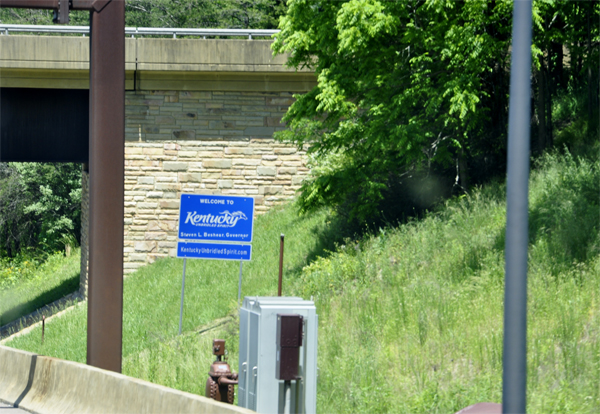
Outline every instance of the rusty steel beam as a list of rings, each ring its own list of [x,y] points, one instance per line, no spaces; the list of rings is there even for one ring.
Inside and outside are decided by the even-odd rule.
[[[88,321],[87,330],[87,364],[121,373],[122,349],[123,270],[124,167],[125,85],[125,42],[124,38],[125,16],[124,0],[70,0],[71,9],[90,10],[90,81],[89,168],[90,174],[89,267]],[[59,9],[60,0],[0,0],[0,7],[51,9]],[[68,3],[63,3],[63,14]]]
[[[59,0],[0,0],[0,7],[19,8],[42,9],[58,9]]]
[[[59,9],[59,0],[0,0],[0,7],[15,8],[46,9]],[[86,10],[99,12],[112,0],[70,0],[70,10]],[[114,0],[119,1],[123,2],[123,0]]]
[[[87,364],[121,373],[122,338],[123,278],[124,157],[125,69],[124,0],[115,0],[102,5],[99,12],[92,10],[90,21],[90,148],[89,157],[90,179],[89,260],[89,279],[87,345]]]
[[[71,0],[71,9],[76,10],[87,10],[91,11],[100,12],[106,5],[112,1],[110,0]],[[124,0],[114,0],[118,2],[124,3]]]

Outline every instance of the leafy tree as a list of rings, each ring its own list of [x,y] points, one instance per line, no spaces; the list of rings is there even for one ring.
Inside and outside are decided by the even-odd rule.
[[[590,138],[597,137],[598,119],[598,73],[600,30],[598,23],[600,16],[600,4],[597,0],[581,2],[567,2],[555,0],[534,2],[533,14],[534,22],[534,82],[535,112],[534,127],[537,132],[537,139],[534,147],[539,153],[554,144],[555,116],[557,100],[567,95],[583,95],[586,102],[584,113],[573,113],[568,121],[572,122],[575,118],[580,117],[585,120],[587,133]]]
[[[67,239],[79,239],[81,223],[81,167],[77,164],[23,163],[13,163],[9,164],[0,164],[0,254],[12,257],[25,248],[38,248],[50,252],[62,249]]]
[[[278,17],[283,13],[285,8],[282,0],[148,0],[131,0],[126,3],[126,22],[127,26],[146,27],[238,28],[276,28]]]
[[[36,223],[27,219],[23,213],[30,200],[20,176],[15,168],[11,164],[0,163],[0,256],[5,255],[9,257],[13,257],[24,247],[35,244]]]
[[[288,65],[297,69],[308,67],[316,72],[318,85],[307,94],[299,95],[284,118],[290,130],[279,133],[280,139],[308,146],[314,165],[312,176],[303,185],[299,203],[305,212],[326,204],[348,208],[351,216],[365,219],[379,214],[379,205],[395,185],[419,170],[456,168],[456,186],[463,191],[490,174],[502,172],[505,164],[512,12],[512,2],[507,0],[458,2],[450,0],[346,0],[342,1],[290,0],[274,45],[274,53],[289,53]],[[566,44],[571,55],[582,59],[581,69],[595,63],[593,48],[597,46],[597,29],[588,29],[588,50],[579,49],[581,30],[572,25],[582,21],[578,14],[583,8],[598,15],[597,3],[549,1],[534,2],[536,35],[532,49],[537,57],[536,84],[544,85],[540,90],[545,92],[552,78],[565,77],[556,88],[564,88],[578,76],[577,62],[566,70],[558,53]],[[547,94],[535,96],[543,119],[551,118],[552,106]],[[552,72],[543,78],[550,66]]]
[[[126,0],[126,25],[132,27],[167,27],[190,28],[262,28],[269,29],[276,28],[279,17],[285,12],[285,5],[284,0]],[[53,11],[49,10],[19,9],[1,8],[0,13],[0,22],[18,24],[52,24]],[[89,25],[89,13],[84,11],[71,11],[69,25]]]
[[[481,150],[474,139],[494,116],[482,103],[496,99],[503,105],[506,98],[493,96],[494,75],[506,70],[508,56],[507,52],[510,29],[506,24],[511,10],[511,2],[490,3],[486,1],[458,2],[349,0],[344,2],[296,1],[288,2],[288,12],[281,22],[281,32],[274,44],[275,53],[290,52],[289,65],[298,68],[306,66],[315,69],[319,84],[309,93],[299,96],[283,120],[291,127],[280,136],[301,145],[310,142],[310,150],[318,162],[324,161],[326,166],[303,185],[300,202],[306,211],[324,204],[337,205],[352,199],[351,215],[363,218],[375,214],[377,205],[391,184],[419,166],[437,164],[446,166],[459,162],[460,185],[468,186],[466,163],[468,152]],[[495,133],[502,137],[503,130]]]

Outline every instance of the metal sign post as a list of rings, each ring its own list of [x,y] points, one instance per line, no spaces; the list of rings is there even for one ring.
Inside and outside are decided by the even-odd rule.
[[[184,258],[183,263],[182,287],[181,294],[180,314],[179,325],[179,333],[177,334],[181,335],[182,329],[182,317],[183,313],[184,295],[185,282],[186,262],[186,258]]]
[[[244,261],[240,260],[239,280],[238,287],[238,310],[240,307],[241,296],[242,280],[242,268],[243,262]]]
[[[504,316],[503,371],[503,394],[502,409],[504,413],[526,413],[526,389],[527,365],[526,348],[527,326],[527,267],[528,245],[528,194],[530,135],[530,94],[532,15],[532,0],[514,1],[513,17],[511,74],[509,114],[507,184],[507,212],[505,258],[505,293]]]

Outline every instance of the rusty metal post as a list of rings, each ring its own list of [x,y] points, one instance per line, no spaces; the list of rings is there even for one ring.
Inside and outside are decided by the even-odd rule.
[[[89,161],[90,170],[89,269],[88,317],[87,336],[87,364],[121,373],[122,339],[123,280],[124,157],[125,95],[125,15],[124,0],[71,0],[67,3],[62,0],[0,0],[0,7],[62,9],[62,17],[58,20],[63,23],[68,21],[67,5],[74,10],[90,10],[90,130]]]
[[[122,339],[123,279],[124,155],[124,107],[125,85],[124,57],[125,53],[124,26],[124,1],[95,2],[90,17],[90,135],[89,158],[90,180],[89,259],[89,280],[87,346],[87,364],[121,373]]]
[[[278,296],[282,296],[282,283],[283,267],[284,245],[284,234],[280,234],[280,248],[279,269],[278,290]]]
[[[15,8],[45,9],[58,9],[59,5],[59,0],[0,0],[0,7]]]

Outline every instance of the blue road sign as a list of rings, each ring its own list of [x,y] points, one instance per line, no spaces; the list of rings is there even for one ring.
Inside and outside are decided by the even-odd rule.
[[[178,238],[186,240],[218,241],[223,242],[241,242],[250,243],[252,239],[253,225],[254,199],[250,197],[181,194]]]
[[[179,241],[177,247],[177,257],[184,258],[210,259],[227,260],[232,260],[251,261],[251,245],[233,244],[205,243],[191,243]]]

